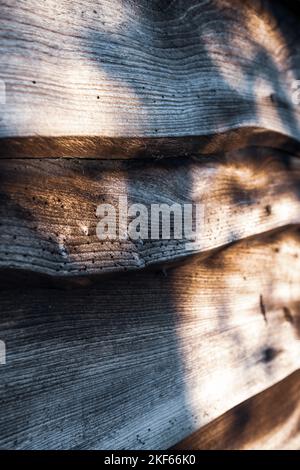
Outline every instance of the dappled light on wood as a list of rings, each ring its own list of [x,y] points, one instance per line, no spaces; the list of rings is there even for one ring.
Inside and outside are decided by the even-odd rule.
[[[225,400],[229,408],[247,399],[248,387],[252,388],[254,394],[262,391],[267,380],[268,386],[286,377],[287,373],[294,370],[294,360],[299,365],[299,332],[296,319],[299,314],[297,303],[299,299],[299,284],[297,279],[300,271],[299,248],[299,235],[292,232],[280,235],[270,244],[260,241],[251,240],[242,245],[238,255],[234,249],[230,248],[213,256],[203,263],[198,262],[197,273],[198,283],[192,282],[181,297],[174,284],[173,295],[179,315],[178,336],[186,378],[186,401],[194,416],[203,424],[222,413]],[[284,314],[286,307],[294,319],[289,322]],[[208,345],[204,348],[202,334],[208,338]],[[215,406],[210,410],[208,403],[213,402]],[[265,367],[256,367],[260,361]],[[234,364],[238,355],[239,363]],[[290,353],[294,359],[290,363]],[[223,331],[221,338],[219,330]]]
[[[12,8],[3,4],[2,21],[5,37],[0,78],[7,82],[8,98],[4,108],[0,131],[0,137],[24,136],[55,137],[61,136],[112,137],[207,136],[198,144],[196,153],[223,151],[218,134],[235,129],[237,136],[231,138],[231,147],[245,147],[247,142],[260,141],[260,136],[250,132],[248,128],[257,128],[274,133],[273,145],[281,148],[290,137],[299,141],[299,108],[292,103],[292,84],[299,74],[298,40],[296,23],[284,7],[268,2],[214,1],[209,9],[203,1],[160,3],[141,1],[126,3],[120,1],[71,3],[67,0],[59,3],[53,0],[41,4],[35,0],[30,0],[25,7],[21,1]],[[247,139],[239,139],[238,129],[247,132]],[[34,40],[35,53],[30,52]],[[289,27],[285,25],[284,18],[288,18]],[[18,39],[13,33],[18,29]]]
[[[4,449],[134,450],[139,449],[300,449],[299,403],[300,337],[300,19],[291,1],[273,0],[83,0],[11,1],[1,4],[0,21],[0,359],[1,382],[0,447]]]
[[[168,448],[238,404],[276,383],[298,368],[300,358],[298,289],[300,280],[299,260],[300,256],[299,232],[286,230],[281,234],[240,242],[204,261],[195,256],[190,262],[164,273],[144,271],[97,280],[91,288],[63,289],[61,284],[56,288],[28,288],[24,282],[14,289],[1,290],[1,338],[9,340],[8,367],[3,370],[2,381],[8,392],[2,397],[6,412],[1,442],[2,447],[31,448],[58,448],[123,449]],[[289,244],[296,249],[292,253],[286,253]],[[21,393],[22,400],[14,400]],[[59,432],[62,426],[66,432]]]
[[[299,448],[300,441],[299,436],[299,426],[300,410],[299,397],[300,375],[299,370],[271,388],[251,398],[215,420],[177,445],[178,449],[208,449],[269,450],[294,450]]]
[[[5,222],[0,226],[1,252],[0,264],[2,268],[26,270],[43,274],[68,277],[94,275],[159,266],[181,260],[190,255],[200,253],[206,257],[213,251],[239,240],[300,222],[300,207],[299,192],[300,168],[298,159],[269,150],[250,150],[228,153],[224,158],[216,157],[202,161],[189,159],[172,159],[160,162],[148,162],[137,165],[133,162],[113,162],[94,160],[36,160],[16,159],[0,160],[2,197],[1,214]],[[201,204],[204,209],[196,242],[191,246],[187,245],[185,239],[148,239],[143,242],[131,240],[99,240],[95,230],[100,218],[95,214],[99,203],[110,203],[118,210],[118,196],[126,196],[129,204],[142,203],[148,208],[155,203],[186,203]]]

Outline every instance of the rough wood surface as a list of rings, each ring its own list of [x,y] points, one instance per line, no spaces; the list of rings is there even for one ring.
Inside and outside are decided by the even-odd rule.
[[[178,449],[193,450],[197,449],[214,450],[300,450],[300,398],[299,394],[300,386],[300,372],[297,371],[286,379],[229,411],[184,440],[174,448]]]
[[[51,275],[69,277],[76,275],[87,275],[136,269],[182,259],[191,254],[200,253],[206,254],[231,242],[291,224],[300,223],[300,203],[299,198],[300,176],[299,159],[273,151],[252,149],[220,157],[213,157],[201,162],[190,159],[172,159],[156,162],[81,160],[58,159],[0,160],[0,180],[1,184],[0,203],[0,268],[22,269]],[[130,240],[100,241],[96,235],[96,226],[100,219],[96,217],[97,206],[101,203],[112,203],[117,209],[119,195],[127,196],[128,204],[141,203],[150,208],[150,204],[197,203],[205,210],[196,246],[190,247],[186,245],[186,240]]]
[[[300,367],[299,325],[300,237],[297,230],[274,235],[261,240],[249,240],[233,245],[204,261],[196,257],[184,266],[173,268],[166,278],[163,273],[143,272],[117,276],[113,280],[103,279],[92,288],[71,290],[21,288],[1,290],[0,295],[0,323],[1,339],[7,344],[7,364],[1,367],[0,448],[77,448],[104,449],[167,448],[245,400],[278,382]]]
[[[164,141],[164,149],[159,149],[161,141],[130,140],[124,147],[118,141],[106,139],[124,137],[204,137],[190,142],[193,153],[211,153],[229,146],[234,148],[262,142],[266,138],[269,145],[282,147],[291,140],[300,141],[300,115],[293,83],[300,78],[299,34],[298,19],[281,1],[203,0],[174,1],[136,0],[129,2],[118,0],[47,1],[29,0],[5,1],[1,2],[0,25],[1,56],[0,79],[6,90],[6,103],[1,105],[0,137],[5,138],[1,155],[13,154],[18,146],[23,157],[30,153],[40,156],[47,156],[48,138],[54,138],[52,153],[77,156],[89,154],[107,157],[107,147],[113,147],[113,153],[120,157],[136,155],[157,153],[173,153],[177,145],[179,152],[186,153],[185,146],[175,140]],[[30,137],[34,141],[13,141],[10,137]],[[59,139],[60,136],[75,136],[69,140]]]

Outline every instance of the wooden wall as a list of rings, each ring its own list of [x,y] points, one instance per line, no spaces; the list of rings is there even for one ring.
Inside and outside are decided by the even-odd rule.
[[[39,2],[32,0],[3,2],[0,14],[0,80],[5,84],[6,98],[0,109],[0,339],[6,343],[6,365],[0,365],[0,447],[4,449],[94,449],[299,448],[300,282],[300,107],[295,100],[295,80],[300,79],[299,19],[292,3],[279,1],[171,1],[71,0]],[[201,204],[205,214],[197,242],[191,248],[183,240],[101,241],[96,237],[97,205],[103,203],[117,204],[120,195],[132,203]]]
[[[299,419],[300,408],[299,397],[300,377],[299,370],[289,377],[227,412],[178,444],[175,449],[182,449],[233,450],[295,450],[300,448]]]

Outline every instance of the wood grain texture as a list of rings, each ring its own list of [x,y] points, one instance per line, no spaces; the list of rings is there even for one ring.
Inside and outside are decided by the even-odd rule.
[[[187,265],[173,268],[167,276],[154,272],[129,273],[95,283],[93,288],[71,290],[20,288],[0,290],[0,324],[1,338],[7,345],[7,363],[1,369],[0,447],[17,449],[40,448],[76,448],[103,449],[168,448],[240,403],[276,383],[300,367],[300,311],[299,307],[300,257],[300,232],[291,230],[260,240],[250,240],[234,245],[204,261],[194,257]]]
[[[218,154],[234,150],[248,148],[253,146],[267,148],[280,149],[296,156],[300,155],[298,141],[286,137],[285,135],[259,128],[248,127],[216,134],[210,137],[199,136],[177,137],[99,137],[72,136],[48,137],[35,136],[31,137],[22,137],[0,138],[0,158],[57,158],[61,157],[94,158],[108,160],[131,159],[155,159],[188,157],[196,157],[201,158],[207,155]]]
[[[68,277],[82,275],[101,274],[140,268],[177,261],[193,254],[200,253],[206,256],[210,251],[240,239],[256,235],[288,225],[300,223],[300,168],[299,159],[268,150],[251,149],[218,157],[213,157],[201,162],[191,159],[170,159],[163,161],[126,161],[112,162],[96,160],[56,159],[0,160],[0,181],[1,185],[0,204],[0,268],[19,269],[55,276]],[[127,196],[128,204],[142,203],[150,210],[150,204],[197,203],[205,210],[196,245],[191,247],[186,244],[187,239],[153,240],[124,240],[100,241],[96,235],[96,225],[102,219],[96,216],[97,206],[102,203],[112,203],[118,212],[119,196]]]
[[[263,392],[253,397],[229,411],[184,440],[174,448],[178,449],[193,450],[197,449],[216,450],[300,450],[300,399],[299,395],[300,385],[300,372],[298,371],[289,377]]]
[[[253,144],[266,144],[281,148],[293,141],[299,142],[300,117],[299,108],[295,101],[294,83],[300,76],[298,20],[281,1],[203,0],[174,1],[138,0],[127,2],[120,0],[101,0],[61,1],[2,1],[0,19],[1,62],[0,79],[6,90],[6,102],[1,108],[0,137],[4,138],[2,154],[13,154],[17,146],[23,155],[47,156],[48,138],[52,138],[53,153],[58,155],[80,156],[80,150],[87,154],[107,157],[107,147],[111,146],[118,157],[136,156],[157,154],[172,153],[178,144],[180,153],[187,151],[176,137],[195,137],[190,146],[195,154],[220,151],[225,147],[238,148]],[[124,148],[115,138],[133,137]],[[11,140],[12,136],[33,138],[33,146],[27,140]],[[141,138],[161,138],[167,137],[160,150],[161,140],[145,141]]]

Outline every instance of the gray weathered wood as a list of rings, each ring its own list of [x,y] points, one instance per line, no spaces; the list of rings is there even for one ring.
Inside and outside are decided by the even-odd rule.
[[[298,21],[284,6],[284,2],[266,1],[219,0],[212,2],[197,0],[160,2],[145,0],[124,1],[120,0],[85,0],[74,2],[70,0],[41,2],[37,0],[17,1],[2,1],[0,17],[1,64],[0,78],[6,84],[6,102],[1,108],[0,137],[5,138],[1,155],[11,155],[17,150],[24,156],[31,155],[46,156],[51,137],[52,154],[82,156],[86,155],[109,156],[108,147],[119,157],[147,154],[176,153],[176,146],[183,155],[187,150],[177,137],[192,136],[189,146],[195,153],[210,153],[229,148],[244,147],[252,143],[282,147],[300,139],[300,115],[292,84],[300,77]],[[148,137],[171,137],[170,141],[142,141]],[[14,141],[9,137],[31,137],[33,141]],[[125,146],[114,138],[138,137],[127,141]],[[71,135],[70,139],[59,138]]]
[[[300,223],[300,203],[299,199],[300,173],[299,159],[271,150],[248,150],[196,162],[191,159],[171,159],[160,162],[130,161],[113,162],[90,160],[45,159],[41,160],[0,160],[1,184],[0,268],[23,269],[58,276],[87,275],[137,269],[178,260],[195,253],[207,253],[234,241],[275,229],[286,225]],[[204,208],[204,217],[201,223],[197,245],[187,248],[186,240],[100,241],[96,235],[96,226],[100,219],[96,217],[97,206],[103,202],[112,204],[118,209],[118,197],[127,195],[128,204],[141,203],[150,208],[150,204],[159,203],[174,204],[197,203]]]
[[[172,269],[167,277],[152,272],[132,273],[96,283],[94,288],[72,290],[19,288],[0,291],[0,338],[7,344],[7,364],[1,367],[0,447],[17,449],[40,448],[77,448],[104,449],[167,448],[243,401],[269,387],[300,367],[299,319],[300,245],[299,232],[285,232],[280,235],[236,244],[204,261],[194,258],[186,265]]]

